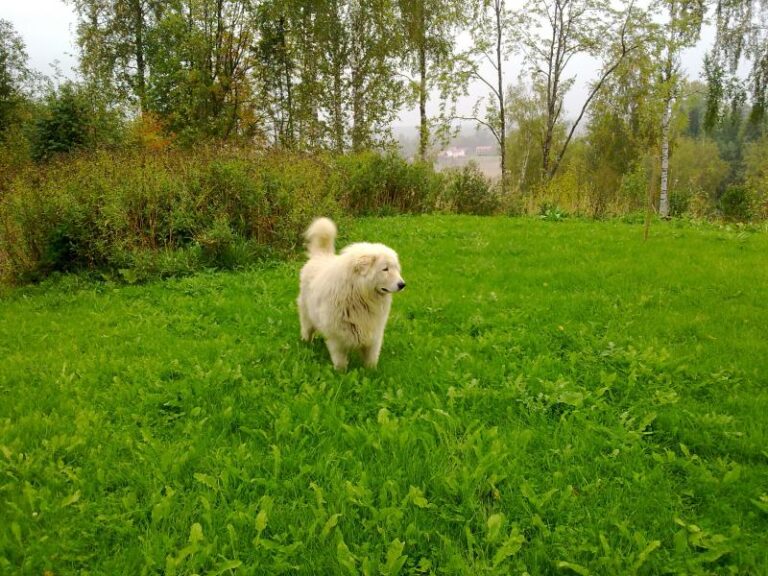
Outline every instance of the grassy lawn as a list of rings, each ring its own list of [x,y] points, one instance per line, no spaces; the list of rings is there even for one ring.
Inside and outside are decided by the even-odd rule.
[[[300,260],[248,272],[207,274],[137,286],[94,284],[76,278],[8,292],[0,303],[0,574],[462,574],[768,574],[768,234],[671,223],[655,226],[644,244],[640,224],[459,217],[403,217],[342,224],[342,242],[365,239],[386,242],[400,253],[408,289],[395,297],[378,371],[333,372],[323,343],[301,344],[294,302]]]

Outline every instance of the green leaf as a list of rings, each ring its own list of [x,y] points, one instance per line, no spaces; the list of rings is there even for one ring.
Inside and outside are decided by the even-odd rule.
[[[326,522],[321,532],[321,538],[326,538],[337,525],[340,517],[341,517],[341,513],[336,513],[331,516]]]
[[[633,565],[633,570],[638,571],[646,561],[648,557],[653,551],[657,549],[661,546],[661,542],[658,540],[654,540],[649,543],[645,548],[639,555],[637,561]]]
[[[71,505],[79,501],[81,493],[79,489],[77,491],[70,495],[64,498],[61,503],[61,508],[66,507]]]
[[[131,284],[135,284],[139,279],[137,272],[133,269],[125,268],[119,268],[118,272],[126,283]]]
[[[505,516],[501,513],[497,513],[490,516],[487,521],[487,540],[489,543],[493,543],[497,541],[500,535],[501,529],[503,526],[505,520]]]
[[[649,426],[653,423],[657,417],[657,412],[651,412],[645,415],[637,424],[637,432],[644,433]]]
[[[558,400],[563,403],[578,408],[582,406],[584,399],[584,395],[579,391],[573,391],[565,390],[558,396]]]
[[[195,473],[193,476],[195,480],[207,486],[216,491],[218,491],[218,483],[214,477],[203,473]]]
[[[760,496],[759,500],[752,499],[751,502],[756,506],[763,512],[768,513],[768,495],[764,494]]]
[[[523,483],[520,488],[522,494],[537,510],[541,510],[551,499],[553,495],[557,493],[558,489],[554,488],[545,493],[540,496],[537,496],[534,490],[528,483]]]
[[[387,551],[385,566],[381,570],[381,574],[384,576],[396,576],[401,570],[407,559],[407,555],[403,555],[404,543],[398,539],[394,539],[391,543]]]
[[[207,573],[207,576],[220,576],[226,572],[231,571],[238,568],[242,565],[242,561],[238,560],[227,560],[222,563],[218,565],[212,570]]]
[[[423,509],[429,507],[429,502],[425,496],[424,497],[423,491],[419,488],[411,485],[406,500],[412,502],[416,506]]]
[[[19,545],[23,544],[22,543],[22,535],[20,525],[16,522],[12,522],[11,525],[11,530],[15,538]]]
[[[336,554],[339,564],[348,571],[354,574],[356,573],[356,559],[342,538],[337,545]]]
[[[741,476],[741,466],[733,462],[733,467],[724,474],[723,481],[724,484],[729,484],[739,480]]]
[[[255,526],[257,531],[260,533],[263,532],[267,525],[267,521],[268,517],[266,510],[261,509],[256,518]]]
[[[202,541],[204,538],[203,531],[202,527],[200,523],[195,523],[191,526],[188,540],[191,544],[195,544]]]
[[[590,576],[590,571],[585,567],[575,563],[564,561],[558,561],[557,568],[565,570],[569,570],[581,576]]]
[[[517,532],[517,529],[514,529],[502,546],[495,552],[493,559],[493,566],[496,567],[508,558],[516,554],[521,550],[524,543],[525,543],[525,539],[523,535]]]

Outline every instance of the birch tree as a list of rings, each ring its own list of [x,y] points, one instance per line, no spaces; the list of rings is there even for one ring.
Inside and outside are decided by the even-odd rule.
[[[403,33],[403,58],[406,69],[417,77],[411,81],[419,111],[419,140],[418,155],[421,160],[425,160],[431,143],[435,135],[433,131],[435,122],[427,115],[427,104],[432,88],[438,88],[443,103],[455,103],[462,87],[451,74],[456,63],[455,36],[465,21],[466,6],[463,0],[398,0],[399,16]],[[439,126],[435,132],[440,132]]]
[[[709,90],[705,123],[710,128],[723,117],[724,105],[729,101],[734,103],[745,100],[750,96],[752,107],[750,116],[753,121],[762,120],[768,105],[768,0],[716,0],[714,4],[716,35],[715,43],[705,59],[705,72],[707,77]],[[738,73],[741,64],[746,64],[747,73],[745,77]]]
[[[259,96],[266,114],[273,142],[287,148],[293,148],[296,140],[295,127],[294,85],[295,79],[295,57],[290,36],[293,32],[291,19],[292,15],[288,11],[289,3],[278,0],[261,4],[257,10],[256,17],[258,38],[257,49],[259,65],[254,72],[259,88]]]
[[[704,0],[659,0],[657,8],[667,10],[668,20],[663,27],[660,37],[663,56],[662,65],[659,75],[659,87],[662,100],[661,137],[660,163],[661,167],[659,198],[659,215],[663,218],[669,218],[670,213],[669,196],[669,171],[671,128],[673,105],[678,96],[681,82],[680,53],[684,48],[695,44],[699,37],[705,10]]]
[[[456,78],[461,82],[476,81],[488,88],[488,96],[476,103],[472,116],[454,116],[460,120],[470,120],[488,128],[498,145],[500,157],[501,189],[502,197],[508,193],[507,147],[506,142],[505,87],[504,64],[513,50],[513,15],[504,0],[476,0],[472,6],[469,30],[474,47],[464,57],[464,68],[462,74]],[[480,116],[480,107],[486,105],[485,114]]]
[[[31,76],[31,72],[28,67],[28,57],[24,43],[20,36],[14,29],[10,22],[0,19],[0,142],[5,133],[15,121],[20,105],[25,99],[25,85]]]
[[[119,96],[135,99],[141,112],[147,108],[148,34],[157,20],[158,12],[162,12],[163,3],[158,0],[64,0],[73,6],[79,19],[77,26],[77,39],[81,52],[81,68],[85,76],[108,92],[114,91]]]
[[[642,13],[630,3],[618,11],[611,8],[610,3],[604,0],[538,0],[524,7],[518,19],[522,46],[533,77],[534,89],[543,95],[544,114],[546,121],[540,138],[543,179],[548,180],[554,176],[577,129],[598,92],[623,61],[642,41],[637,28]],[[561,145],[555,146],[555,129],[564,119],[564,97],[574,85],[576,77],[570,66],[574,58],[585,55],[600,62],[599,72],[590,85],[586,96]]]

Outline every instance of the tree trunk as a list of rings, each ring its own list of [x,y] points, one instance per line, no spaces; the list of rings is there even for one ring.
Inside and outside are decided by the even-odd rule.
[[[144,13],[142,0],[134,0],[133,4],[135,43],[135,54],[137,70],[136,83],[136,93],[139,101],[140,111],[142,114],[146,109],[146,70],[145,57],[144,34]]]
[[[360,80],[357,73],[353,72],[352,79],[352,125],[351,130],[352,141],[351,143],[353,152],[359,152],[363,150],[365,145],[366,135],[365,117],[363,91]]]
[[[500,124],[499,134],[500,156],[501,180],[501,193],[502,197],[506,196],[508,179],[506,163],[506,129],[504,99],[504,90],[502,66],[503,62],[502,55],[503,25],[502,20],[503,0],[497,0],[496,5],[496,61],[498,84],[499,116]]]
[[[426,48],[424,44],[424,39],[422,36],[419,48],[419,70],[420,74],[419,95],[420,128],[419,135],[419,157],[422,162],[426,160],[429,143],[429,129],[428,120],[426,112],[427,92],[427,75]]]
[[[343,83],[341,67],[338,62],[334,62],[333,93],[333,132],[334,146],[338,154],[344,152],[344,121],[342,105],[343,95]]]
[[[673,99],[670,93],[665,99],[665,103],[662,121],[661,167],[660,199],[659,200],[659,213],[661,217],[665,219],[669,218],[669,200],[668,187],[670,136],[670,130],[672,110],[672,103]]]
[[[293,147],[295,141],[294,126],[294,118],[291,65],[290,58],[286,41],[286,35],[285,16],[279,17],[279,25],[281,48],[283,59],[283,70],[286,94],[285,111],[287,116],[284,139],[283,145],[289,148]]]

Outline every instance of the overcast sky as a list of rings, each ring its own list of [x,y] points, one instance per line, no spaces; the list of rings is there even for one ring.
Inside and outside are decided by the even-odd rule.
[[[72,6],[60,0],[0,0],[0,18],[9,21],[20,35],[25,43],[31,67],[49,76],[54,74],[53,64],[57,62],[62,73],[70,77],[74,75],[72,69],[77,65],[75,39],[75,17]]]
[[[57,69],[66,77],[74,77],[77,63],[75,40],[75,17],[72,5],[61,0],[0,0],[0,19],[9,20],[25,42],[31,67],[49,76],[54,76]],[[566,111],[572,116],[581,107],[586,91],[586,84],[595,77],[594,64],[587,59],[583,59],[573,71],[578,77],[577,83],[566,98]],[[700,45],[683,53],[683,66],[690,78],[697,79],[701,73],[704,55],[712,37],[711,29],[705,29]],[[469,114],[475,100],[487,92],[483,86],[477,85],[470,90],[470,97],[460,102],[461,113]],[[507,84],[514,83],[522,70],[520,62],[511,59],[505,71]],[[399,123],[404,126],[415,126],[418,122],[418,114],[416,110],[402,112]]]

